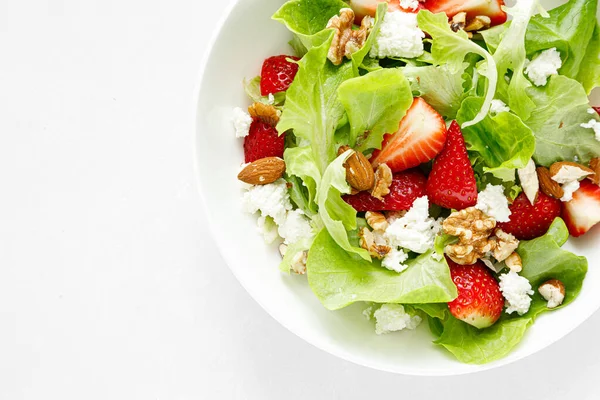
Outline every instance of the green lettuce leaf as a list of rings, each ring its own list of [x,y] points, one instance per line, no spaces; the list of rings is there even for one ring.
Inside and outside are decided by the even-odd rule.
[[[382,268],[378,260],[369,262],[347,252],[339,246],[327,231],[323,230],[317,235],[309,252],[307,267],[308,281],[313,291],[326,308],[332,310],[339,309],[358,301],[385,303],[420,304],[425,303],[447,303],[457,296],[456,288],[451,279],[448,266],[443,257],[433,257],[435,252],[440,256],[439,250],[431,250],[408,262],[408,267],[402,274]]]
[[[270,103],[268,96],[262,96],[260,88],[261,76],[257,76],[252,79],[248,80],[244,80],[244,88],[246,93],[252,101],[257,102],[268,104]],[[286,93],[287,92],[284,91],[273,94],[274,100],[272,104],[277,107],[277,106],[281,106],[285,101]]]
[[[534,152],[535,142],[532,132],[521,120],[518,116],[507,112],[502,112],[495,116],[487,115],[477,124],[463,128],[462,132],[469,151],[477,153],[485,165],[487,171],[492,172],[496,170],[522,168],[526,165]],[[457,116],[458,124],[472,119],[481,107],[483,99],[474,97],[470,97],[464,100]]]
[[[357,143],[357,138],[363,138],[366,131],[370,131],[364,140],[359,141],[357,150],[362,151],[372,148],[380,148],[384,133],[396,132],[400,121],[412,103],[413,97],[407,80],[399,69],[382,69],[345,81],[339,86],[338,95],[340,102],[344,105],[350,124],[350,134],[348,140],[348,145],[353,148]]]
[[[582,65],[576,79],[580,82],[588,94],[596,87],[600,86],[600,26],[597,22],[591,39],[585,54],[584,58],[581,64]]]
[[[597,115],[588,113],[589,101],[583,87],[575,80],[562,76],[552,76],[545,87],[532,87],[528,89],[529,97],[535,102],[536,110],[524,123],[534,132],[536,144],[533,158],[538,165],[548,166],[557,161],[578,159],[580,163],[587,164],[592,158],[600,156],[600,142],[595,139],[595,135],[592,129],[580,127],[582,123],[586,123],[593,119],[600,120]]]
[[[354,75],[359,77],[359,67],[363,67],[363,62],[368,55],[373,44],[380,29],[385,14],[387,9],[387,2],[383,2],[378,5],[374,21],[373,26],[370,33],[362,47],[351,56],[353,67]]]
[[[485,91],[484,101],[481,108],[471,120],[463,122],[462,127],[472,126],[482,120],[487,114],[495,94],[498,78],[496,71],[496,64],[494,58],[484,49],[472,41],[468,39],[466,32],[462,31],[454,32],[450,29],[446,15],[442,13],[437,14],[433,14],[427,10],[421,10],[417,16],[418,26],[432,37],[432,41],[431,54],[437,65],[441,65],[446,64],[451,73],[462,75],[465,69],[465,65],[464,60],[467,55],[473,53],[482,57],[485,63],[479,66],[478,71],[481,75],[487,77],[487,85]]]
[[[295,176],[301,179],[303,185],[308,192],[308,196],[305,208],[302,210],[308,215],[314,215],[318,210],[316,202],[317,190],[317,186],[321,179],[321,174],[314,158],[312,148],[308,147],[297,147],[287,148],[284,153],[284,158],[286,165],[286,174]]]
[[[337,90],[342,82],[352,77],[352,63],[346,63],[336,67],[328,61],[327,54],[333,33],[329,31],[329,39],[318,46],[311,48],[308,52],[299,62],[299,70],[293,82],[287,92],[286,105],[276,129],[281,133],[292,129],[296,137],[309,143],[312,149],[314,159],[321,173],[323,173],[331,160],[335,158],[334,134],[338,123],[344,114],[344,108],[338,99]]]

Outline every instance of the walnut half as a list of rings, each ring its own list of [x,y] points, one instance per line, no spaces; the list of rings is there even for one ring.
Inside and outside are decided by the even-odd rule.
[[[355,17],[354,11],[349,8],[342,8],[340,12],[339,16],[335,16],[330,19],[326,27],[328,29],[333,28],[335,32],[328,54],[328,59],[335,65],[340,65],[345,57],[350,58],[351,55],[362,48],[373,26],[373,18],[369,16],[364,17],[358,30],[353,30],[352,28]]]
[[[495,238],[490,238],[496,225],[495,219],[487,215],[474,207],[470,207],[453,213],[443,222],[442,227],[444,233],[459,237],[459,242],[454,244],[446,245],[445,252],[455,263],[463,265],[468,265],[472,264],[489,252],[493,252],[497,246],[497,242]]]

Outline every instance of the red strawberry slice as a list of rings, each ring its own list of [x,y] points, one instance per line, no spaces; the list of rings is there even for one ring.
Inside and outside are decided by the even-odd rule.
[[[600,222],[600,187],[588,180],[584,180],[580,182],[580,188],[574,193],[571,201],[564,203],[562,217],[566,224],[571,235],[577,237],[582,235],[589,231],[593,226]]]
[[[600,108],[599,106],[596,106],[592,107],[600,116]]]
[[[497,226],[506,232],[512,234],[517,238],[521,240],[529,240],[544,235],[556,217],[560,216],[562,205],[561,201],[548,196],[540,192],[533,206],[531,204],[524,193],[520,194],[509,207],[511,213],[509,222],[498,223]]]
[[[434,161],[432,169],[427,184],[427,193],[431,202],[440,206],[447,208],[460,210],[475,205],[477,201],[477,188],[474,173],[470,162],[468,156],[465,144],[460,128],[457,122],[453,120],[448,131],[448,137],[444,148]]]
[[[505,5],[503,0],[425,0],[424,7],[433,13],[446,13],[449,18],[451,18],[460,12],[467,12],[467,21],[477,16],[488,16],[491,20],[491,26],[502,24],[507,21],[507,14],[500,8]]]
[[[447,258],[448,263],[452,279],[458,290],[458,297],[448,304],[450,312],[454,317],[480,329],[486,328],[492,325],[500,318],[504,304],[504,300],[498,284],[488,268],[487,269],[481,261],[471,265],[460,265]]]
[[[274,127],[260,120],[254,120],[250,127],[248,136],[245,137],[244,142],[245,163],[250,163],[266,157],[278,157],[283,158],[285,139],[285,133],[280,135]]]
[[[342,198],[355,209],[360,212],[371,211],[376,211],[409,210],[416,199],[425,195],[425,190],[426,178],[419,170],[408,170],[394,175],[390,187],[390,193],[381,200],[371,196],[369,192],[363,192],[353,195],[346,195]]]
[[[387,2],[388,4],[387,11],[402,11],[412,13],[417,13],[419,10],[424,8],[421,2],[417,1],[416,0],[417,8],[405,7],[400,6],[400,0],[350,0],[349,3],[355,14],[355,23],[359,25],[363,18],[363,17],[368,15],[374,18],[379,3]]]
[[[381,150],[374,150],[371,162],[374,168],[381,164],[386,163],[394,173],[413,168],[434,158],[442,149],[446,140],[447,130],[442,116],[438,113],[421,98],[415,98],[406,114],[400,122],[398,131],[392,134],[385,134]]]
[[[264,61],[262,66],[260,87],[262,96],[266,96],[270,94],[287,90],[291,84],[299,68],[298,64],[287,60],[290,59],[298,61],[298,57],[283,55],[279,55],[268,58]]]

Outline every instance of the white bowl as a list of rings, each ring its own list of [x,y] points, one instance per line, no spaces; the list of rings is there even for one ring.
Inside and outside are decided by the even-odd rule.
[[[241,211],[241,189],[236,177],[243,158],[242,141],[235,137],[231,122],[232,108],[250,105],[242,86],[242,80],[259,75],[262,62],[266,57],[277,54],[291,54],[287,42],[290,36],[284,26],[270,19],[271,15],[283,4],[284,0],[240,0],[231,6],[209,48],[198,86],[196,141],[196,154],[200,188],[216,243],[230,269],[250,295],[273,317],[292,332],[320,349],[352,362],[377,369],[410,375],[455,375],[485,370],[513,362],[541,350],[569,333],[600,308],[600,272],[599,267],[600,248],[596,247],[599,229],[585,238],[569,242],[565,247],[588,257],[591,264],[582,292],[576,301],[567,307],[541,316],[530,329],[519,346],[504,359],[481,366],[463,364],[455,360],[450,353],[432,343],[433,336],[429,333],[427,324],[422,324],[417,330],[379,336],[375,335],[373,323],[361,316],[363,305],[354,305],[335,312],[326,310],[312,293],[304,276],[284,275],[277,269],[280,259],[276,246],[266,246],[256,227],[256,218]],[[557,1],[541,1],[547,9],[563,2]]]

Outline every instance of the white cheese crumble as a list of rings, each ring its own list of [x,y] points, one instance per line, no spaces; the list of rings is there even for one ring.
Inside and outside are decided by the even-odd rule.
[[[526,64],[525,72],[534,85],[538,86],[542,86],[546,85],[548,78],[552,75],[557,75],[562,63],[560,55],[556,48],[550,48],[552,49],[545,50],[532,60]]]
[[[412,316],[406,312],[404,306],[397,304],[383,304],[379,309],[375,311],[374,316],[376,321],[375,332],[379,335],[401,330],[405,329],[414,330],[422,321],[421,317],[417,316]]]
[[[297,209],[292,211],[288,211],[284,220],[279,225],[279,234],[284,240],[284,244],[292,244],[304,238],[307,238],[313,236],[313,232],[308,220],[302,210]]]
[[[517,171],[523,191],[531,204],[534,204],[538,194],[539,190],[539,180],[537,175],[536,168],[534,161],[530,159],[527,165],[523,168]]]
[[[424,51],[423,42],[425,35],[417,26],[417,14],[398,11],[394,11],[385,13],[379,32],[371,49],[370,54],[372,58],[398,57],[413,58],[422,55]]]
[[[494,185],[488,184],[484,190],[478,194],[478,199],[475,207],[494,219],[499,222],[508,222],[511,213],[508,206],[508,201],[504,193],[504,188],[500,185]]]
[[[538,291],[547,302],[547,308],[555,308],[563,303],[565,296],[558,287],[551,284],[542,284],[538,289]]]
[[[253,121],[251,116],[239,107],[235,107],[233,110],[233,115],[232,119],[235,129],[236,137],[240,138],[248,136],[250,127]]]
[[[267,244],[273,243],[279,236],[278,230],[276,225],[271,217],[265,216],[260,216],[257,221],[257,225],[258,231],[262,234],[264,239]]]
[[[418,8],[419,2],[418,0],[400,0],[400,6],[402,9],[409,10],[415,10]]]
[[[580,187],[580,183],[578,180],[574,180],[562,185],[561,187],[562,187],[564,193],[562,197],[559,199],[563,202],[567,202],[571,201],[573,197],[573,193],[577,191]]]
[[[560,184],[565,184],[575,180],[580,180],[593,173],[584,170],[576,166],[567,165],[563,165],[556,174],[552,176],[552,180]]]
[[[408,266],[403,263],[408,259],[408,255],[404,251],[400,249],[393,248],[385,257],[382,261],[382,266],[390,270],[395,271],[399,273],[404,271]]]
[[[596,114],[596,113],[595,109],[591,108],[588,108],[587,111],[587,113],[592,115],[595,114]]]
[[[392,248],[400,247],[405,248],[417,253],[424,253],[433,247],[435,237],[441,229],[441,222],[429,217],[429,204],[427,196],[423,196],[415,200],[410,210],[402,217],[395,220],[385,231],[384,236]]]
[[[275,103],[275,98],[273,94],[271,93],[269,93],[268,96],[267,104],[272,105]]]
[[[595,134],[595,139],[599,141],[600,141],[600,122],[594,119],[592,119],[587,123],[582,123],[580,126],[584,128],[594,129],[593,130]]]
[[[525,278],[512,271],[499,276],[500,281],[499,285],[502,293],[507,303],[506,313],[510,314],[516,312],[520,315],[526,314],[529,309],[532,300],[530,296],[534,294],[530,282]]]
[[[498,99],[494,99],[491,103],[490,112],[492,115],[496,115],[502,112],[508,112],[511,110],[510,109],[503,101]]]

